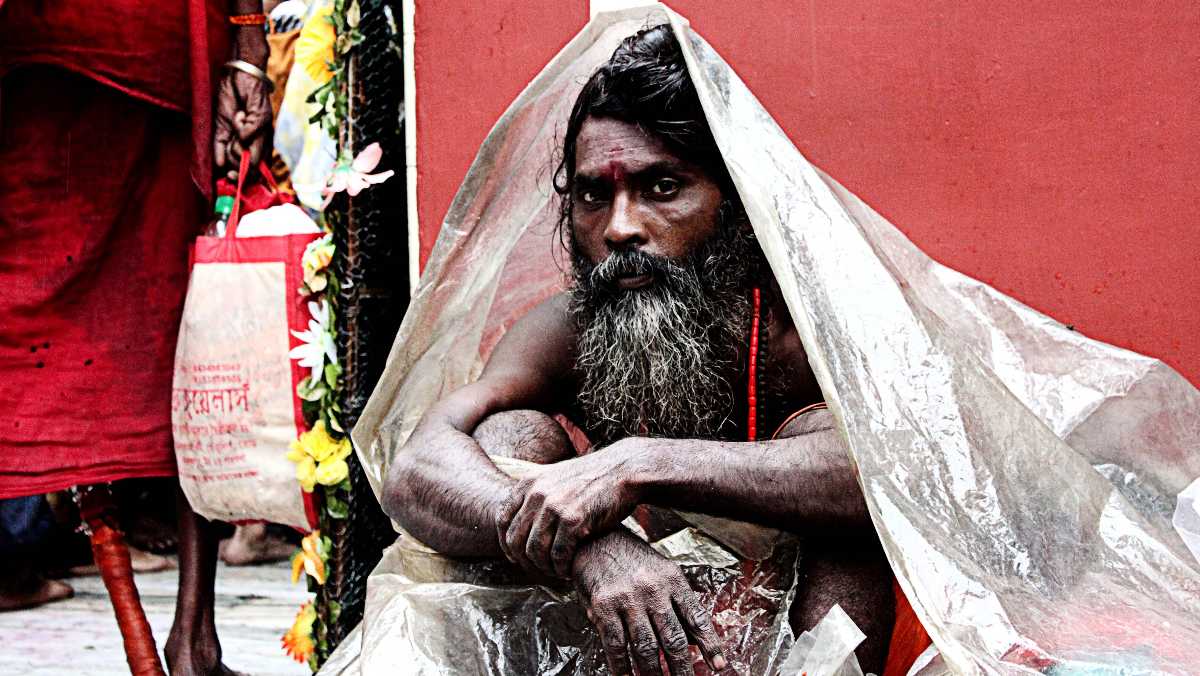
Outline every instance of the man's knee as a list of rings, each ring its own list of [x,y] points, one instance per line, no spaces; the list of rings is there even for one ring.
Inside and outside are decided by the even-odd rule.
[[[573,454],[573,448],[569,437],[561,425],[550,416],[535,410],[512,410],[494,414],[482,420],[471,435],[489,455],[508,457],[544,464],[559,461]]]

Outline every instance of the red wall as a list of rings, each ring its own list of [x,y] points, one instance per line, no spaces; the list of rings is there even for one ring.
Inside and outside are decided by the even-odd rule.
[[[985,281],[1094,337],[1161,358],[1200,385],[1200,38],[1200,2],[1169,0],[1149,4],[1107,0],[1038,2],[846,0],[838,2],[679,0],[671,3],[727,59],[808,157],[886,216],[935,259]],[[492,123],[528,81],[587,20],[587,2],[532,0],[485,3],[443,0],[417,4],[416,31],[419,197],[423,263],[454,192]],[[771,12],[747,12],[747,7],[771,8]]]

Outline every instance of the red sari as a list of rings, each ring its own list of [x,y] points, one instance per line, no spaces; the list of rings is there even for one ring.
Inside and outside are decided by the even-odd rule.
[[[211,190],[212,85],[217,67],[228,53],[229,35],[222,8],[200,0],[165,2],[59,0],[0,2],[0,499],[122,478],[175,474],[170,421],[170,395],[176,334],[187,280],[187,246],[204,219]]]

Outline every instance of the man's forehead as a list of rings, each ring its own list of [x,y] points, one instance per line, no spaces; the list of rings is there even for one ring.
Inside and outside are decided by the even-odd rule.
[[[634,124],[609,118],[588,118],[582,126],[576,141],[576,174],[583,176],[611,176],[626,173],[636,173],[653,166],[675,166],[683,170],[689,164],[669,150],[661,139]]]

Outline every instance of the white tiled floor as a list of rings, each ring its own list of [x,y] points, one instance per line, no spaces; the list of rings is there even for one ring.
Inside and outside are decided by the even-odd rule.
[[[105,590],[99,577],[67,579],[77,592],[74,599],[26,611],[0,613],[0,674],[11,676],[31,674],[79,674],[101,676],[128,674],[120,637]],[[287,561],[266,566],[227,568],[222,563],[217,575],[217,623],[227,666],[253,676],[284,675],[302,676],[310,673],[307,667],[290,660],[280,648],[280,638],[289,627],[299,607],[309,597],[302,584],[291,585]],[[138,587],[161,653],[174,613],[177,571],[137,575]]]

